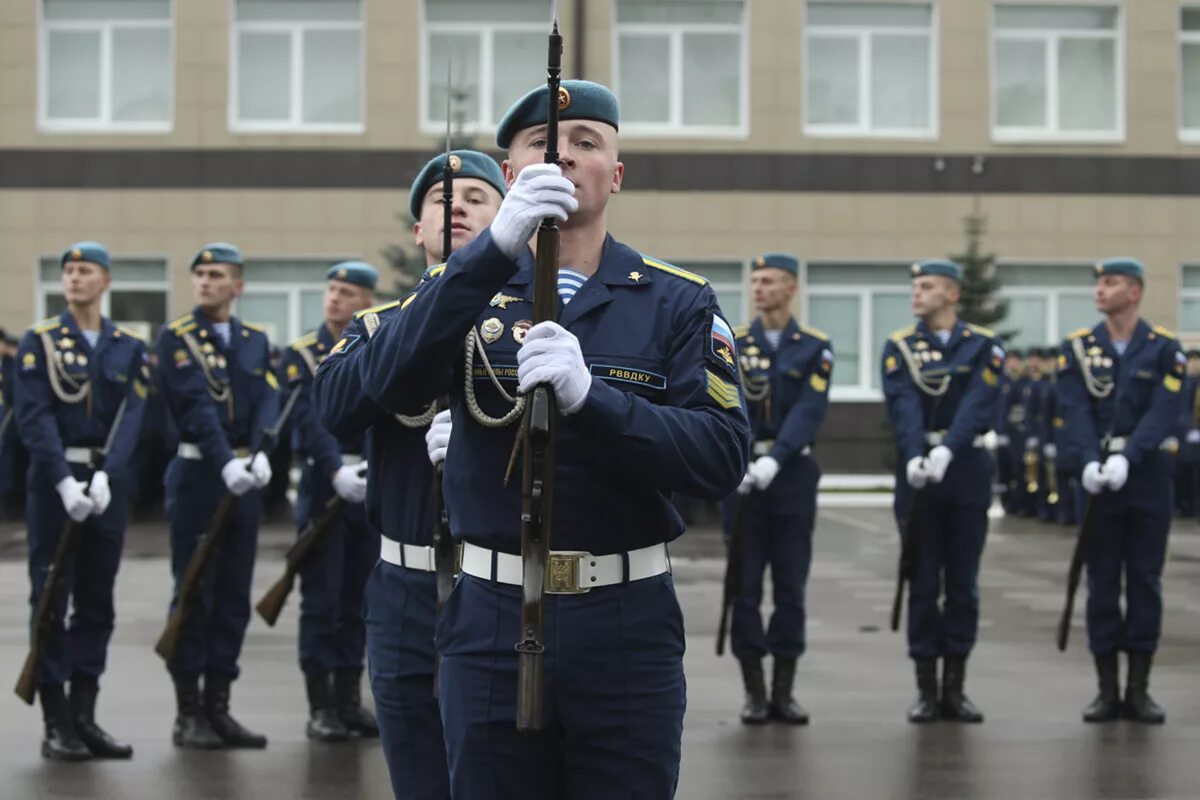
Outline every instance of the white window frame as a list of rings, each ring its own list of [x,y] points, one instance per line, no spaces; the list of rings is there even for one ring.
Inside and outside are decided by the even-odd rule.
[[[37,76],[38,130],[43,133],[152,134],[170,133],[173,129],[174,118],[176,45],[175,20],[175,0],[168,0],[169,13],[166,19],[77,20],[46,20],[44,13],[44,0],[36,0],[38,33],[37,42]],[[168,69],[171,73],[168,85],[168,118],[164,121],[112,121],[112,47],[113,31],[117,29],[166,29],[168,33]],[[100,32],[100,93],[99,116],[95,118],[53,119],[48,116],[49,34],[62,31]]]
[[[164,325],[171,321],[171,262],[167,256],[160,254],[127,254],[123,253],[113,259],[118,261],[135,260],[159,262],[165,267],[162,280],[128,280],[114,279],[109,288],[101,298],[101,314],[111,319],[111,299],[113,292],[140,291],[163,293],[165,305]],[[62,294],[62,281],[43,281],[41,275],[41,263],[46,260],[57,261],[62,254],[48,253],[39,257],[35,262],[34,300],[35,318],[41,320],[49,316],[46,298],[48,293]]]
[[[992,141],[998,143],[1076,142],[1081,143],[1124,143],[1126,136],[1126,76],[1125,39],[1126,15],[1122,0],[1097,0],[1085,3],[1060,0],[1059,4],[1111,8],[1116,10],[1116,23],[1113,32],[1072,29],[1050,29],[1000,30],[996,23],[996,9],[1002,6],[1025,6],[1038,4],[1032,0],[993,0],[991,11],[991,34],[989,42],[990,80],[990,127]],[[1116,101],[1115,118],[1116,126],[1113,131],[1062,131],[1058,129],[1058,59],[1059,43],[1062,38],[1114,40],[1115,97]],[[1041,42],[1046,49],[1046,126],[1042,128],[1017,127],[1003,128],[998,127],[998,87],[997,42],[1002,39],[1010,41]]]
[[[1179,302],[1177,308],[1180,334],[1189,338],[1200,335],[1200,330],[1184,330],[1183,325],[1183,309],[1185,300],[1190,300],[1200,302],[1200,287],[1184,287],[1184,274],[1189,268],[1200,272],[1200,259],[1190,261],[1185,261],[1180,265],[1179,274]]]
[[[254,280],[247,281],[241,296],[270,295],[283,295],[287,297],[288,309],[287,330],[280,339],[273,339],[272,343],[282,348],[308,332],[303,326],[301,318],[301,293],[312,291],[324,293],[329,282],[323,277],[319,280],[298,282],[288,281]],[[332,265],[356,258],[345,254],[330,255],[256,254],[246,262],[248,266],[258,262],[265,262],[319,265],[327,270]],[[235,302],[233,314],[241,318],[240,310]]]
[[[809,25],[807,21],[808,2],[803,3],[801,12],[804,17],[802,43],[803,74],[799,83],[802,95],[801,110],[801,123],[804,134],[816,138],[871,138],[927,141],[939,139],[940,133],[940,9],[938,0],[926,0],[912,5],[928,6],[932,9],[929,29],[912,26],[889,25],[867,26],[837,26]],[[929,115],[926,128],[920,129],[875,127],[871,123],[871,71],[873,52],[872,36],[882,33],[920,33],[929,35],[930,49],[928,82],[929,90]],[[856,39],[859,45],[858,125],[846,125],[835,123],[808,123],[808,77],[810,73],[810,38],[815,34],[828,38]]]
[[[1180,36],[1179,47],[1180,80],[1179,87],[1179,138],[1182,143],[1195,144],[1200,144],[1200,127],[1194,128],[1188,128],[1184,126],[1183,68],[1183,50],[1186,45],[1200,46],[1200,30],[1188,31],[1183,30],[1183,10],[1200,10],[1200,3],[1187,2],[1181,6],[1179,21],[1179,32]]]
[[[1050,341],[1032,343],[1026,346],[1043,347],[1055,345],[1070,331],[1062,331],[1060,325],[1059,304],[1063,297],[1090,298],[1094,293],[1088,288],[1060,286],[1044,286],[1030,287],[1020,286],[1013,288],[1004,286],[997,297],[1002,300],[1033,298],[1046,300],[1045,328]],[[996,323],[998,328],[1007,330],[1007,320]]]
[[[612,88],[617,98],[621,97],[619,61],[620,55],[620,37],[625,34],[661,37],[666,34],[670,42],[670,84],[669,88],[670,118],[667,123],[622,121],[622,136],[688,138],[745,139],[749,137],[750,121],[749,105],[750,90],[749,61],[750,0],[742,2],[742,18],[739,24],[671,23],[617,23],[616,0],[612,4],[612,26],[611,51],[613,55]],[[683,36],[688,33],[738,33],[740,54],[738,113],[740,121],[735,125],[688,125],[683,122]]]
[[[367,87],[366,76],[367,40],[365,34],[365,20],[367,0],[359,0],[360,19],[356,21],[324,20],[301,21],[294,20],[284,21],[266,20],[240,21],[237,17],[237,0],[230,0],[229,50],[229,73],[227,123],[229,132],[243,134],[361,134],[365,132]],[[359,75],[359,121],[352,123],[306,123],[302,116],[303,105],[304,35],[308,30],[329,31],[357,31],[360,38],[358,71]],[[243,121],[238,118],[239,98],[240,57],[239,36],[242,32],[287,33],[290,38],[289,97],[290,118],[286,121]]]

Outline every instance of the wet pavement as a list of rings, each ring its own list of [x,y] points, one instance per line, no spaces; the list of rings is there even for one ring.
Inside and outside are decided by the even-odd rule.
[[[1169,711],[1168,725],[1155,729],[1124,723],[1086,727],[1078,712],[1095,691],[1084,639],[1081,595],[1070,650],[1060,655],[1052,644],[1073,532],[1017,519],[995,522],[983,564],[981,642],[969,666],[968,689],[988,717],[983,726],[936,725],[918,729],[903,719],[915,691],[902,637],[887,630],[897,543],[888,508],[823,506],[820,514],[809,598],[809,652],[800,663],[796,695],[813,715],[813,726],[746,728],[736,722],[742,694],[735,662],[712,652],[723,566],[719,536],[712,529],[695,529],[671,549],[688,634],[687,673],[690,687],[679,798],[994,798],[1003,800],[1200,798],[1200,529],[1192,522],[1176,522],[1167,569],[1165,635],[1152,680],[1153,694]],[[169,587],[163,526],[143,523],[132,530],[118,582],[117,625],[100,701],[101,721],[136,746],[134,761],[60,765],[39,759],[40,716],[6,691],[0,698],[0,800],[43,798],[147,798],[175,800],[374,799],[392,796],[378,745],[370,740],[318,747],[304,738],[305,703],[295,653],[296,603],[293,597],[275,630],[255,619],[246,637],[242,677],[235,686],[234,709],[248,724],[271,737],[266,752],[178,752],[168,742],[174,705],[170,682],[151,646],[161,629]],[[14,682],[26,650],[27,586],[19,526],[0,526],[0,681]],[[277,578],[290,530],[282,525],[265,529],[255,581],[257,594]]]

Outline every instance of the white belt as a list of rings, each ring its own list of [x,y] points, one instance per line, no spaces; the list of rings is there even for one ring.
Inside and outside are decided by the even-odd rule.
[[[1112,437],[1102,442],[1102,448],[1109,453],[1119,453],[1125,449],[1127,442],[1127,438],[1122,436]]]
[[[88,447],[65,447],[65,460],[69,463],[83,465],[87,465],[91,464],[93,449]]]
[[[429,546],[422,546],[405,544],[381,535],[381,548],[380,557],[383,561],[409,569],[425,572],[435,572],[434,549]]]
[[[545,593],[550,594],[583,594],[595,588],[626,583],[624,562],[628,559],[628,583],[671,572],[666,544],[657,544],[623,554],[597,556],[581,551],[551,551],[546,570]],[[510,585],[522,586],[522,559],[519,555],[497,552],[464,542],[462,556],[462,572],[480,578]],[[493,555],[496,567],[494,578],[492,570]]]
[[[1004,434],[997,435],[995,440],[997,447],[1005,447],[1009,445],[1010,441],[1009,436]]]
[[[341,456],[341,461],[344,466],[358,466],[364,462],[363,456],[359,454],[343,453]],[[306,462],[309,466],[313,466],[316,461],[312,458],[307,458]]]
[[[925,439],[926,443],[933,447],[941,446],[947,437],[948,432],[942,431],[934,431],[925,433]],[[984,448],[987,444],[986,434],[981,434],[974,437],[972,441],[972,446],[978,448]]]
[[[751,449],[752,455],[760,457],[769,455],[776,443],[775,440],[761,440],[753,443]],[[812,446],[805,446],[799,454],[806,457],[812,453]]]
[[[178,446],[177,453],[178,457],[188,460],[203,460],[203,455],[198,445],[193,443],[181,442]],[[242,458],[248,457],[251,453],[250,448],[235,448],[233,452],[235,457]]]

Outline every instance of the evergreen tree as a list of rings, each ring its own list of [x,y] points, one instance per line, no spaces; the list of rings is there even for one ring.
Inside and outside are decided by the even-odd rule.
[[[1007,317],[1008,303],[996,297],[1001,288],[995,255],[984,251],[982,242],[986,227],[986,217],[977,208],[963,219],[966,237],[966,251],[949,257],[963,268],[959,316],[966,322],[992,327]]]
[[[380,254],[393,271],[393,285],[390,291],[398,296],[406,293],[416,286],[426,268],[424,250],[410,242],[406,245],[390,244],[381,249]],[[411,231],[414,222],[408,212],[395,214],[405,230]],[[388,293],[386,289],[381,285],[381,293]]]

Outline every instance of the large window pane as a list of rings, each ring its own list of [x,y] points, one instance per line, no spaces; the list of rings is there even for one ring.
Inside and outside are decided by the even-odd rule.
[[[479,122],[480,36],[473,33],[436,33],[430,35],[429,81],[427,91],[428,115],[430,119],[444,124],[446,113],[446,72],[449,63],[455,94],[451,108],[456,122],[460,120],[467,125]]]
[[[1019,296],[1009,298],[1008,314],[999,327],[1006,331],[1013,330],[1014,335],[1011,343],[1022,348],[1032,346],[1043,346],[1049,343],[1048,337],[1049,333],[1046,328],[1047,312],[1047,301],[1044,297]]]
[[[858,105],[859,67],[858,42],[855,38],[815,36],[808,40],[808,123],[813,124],[831,124],[854,125],[859,122]]]
[[[288,121],[290,117],[291,36],[286,33],[260,32],[243,32],[239,34],[238,118],[244,121]]]
[[[995,43],[996,53],[996,123],[1002,127],[1043,127],[1047,124],[1046,113],[1046,48],[1041,42],[1012,41],[999,40]]]
[[[300,315],[302,332],[310,331],[322,324],[324,317],[323,306],[324,290],[305,290],[300,292]]]
[[[152,341],[166,320],[167,302],[167,295],[165,291],[159,290],[136,291],[113,289],[110,298],[111,317],[116,323],[133,327],[148,326],[149,337]]]
[[[715,125],[732,126],[738,124],[740,117],[739,102],[740,92],[741,58],[740,37],[736,34],[683,33],[683,124],[696,126]]]
[[[858,264],[816,263],[807,265],[807,284],[812,285],[821,285],[888,286],[901,287],[907,292],[911,285],[911,264]]]
[[[1064,294],[1059,296],[1058,315],[1058,330],[1053,341],[1060,341],[1069,333],[1083,327],[1090,327],[1094,325],[1100,316],[1095,307],[1095,303],[1092,295],[1074,295]]]
[[[1111,30],[1115,29],[1118,10],[1110,6],[1087,6],[1005,5],[996,4],[995,9],[995,20],[997,28],[1018,30],[1022,29]]]
[[[44,293],[45,301],[45,313],[46,317],[57,316],[67,307],[65,296],[59,291],[53,290],[49,290]]]
[[[1182,120],[1184,128],[1193,129],[1200,129],[1200,43],[1184,45],[1182,51]]]
[[[619,67],[620,105],[622,117],[631,122],[667,123],[670,119],[670,39],[665,35],[638,35],[622,34],[619,39]]]
[[[264,327],[271,342],[277,343],[289,338],[288,319],[288,299],[285,293],[257,293],[243,294],[238,301],[237,316],[244,321]]]
[[[869,363],[873,365],[879,364],[882,356],[882,345],[893,331],[913,322],[913,317],[910,294],[887,294],[877,293],[872,296],[872,312]],[[874,368],[870,370],[872,388],[880,388],[880,371]],[[838,352],[840,359],[840,344],[835,342]]]
[[[873,127],[911,129],[929,127],[929,62],[930,48],[928,36],[878,34],[872,37],[871,99]]]
[[[833,385],[838,386],[859,386],[859,367],[862,354],[859,338],[860,302],[857,296],[820,295],[810,297],[808,318],[811,324],[825,332],[836,345],[837,366],[833,373]]]
[[[810,26],[824,25],[897,27],[927,27],[931,24],[932,10],[929,5],[905,5],[885,3],[811,2],[807,6],[806,23]]]
[[[356,123],[361,121],[361,33],[356,30],[307,30],[304,35],[304,50],[303,121],[307,123]]]
[[[1059,127],[1064,130],[1113,130],[1116,126],[1116,99],[1115,44],[1111,41],[1088,39],[1062,39],[1059,50]]]
[[[84,20],[101,21],[109,21],[127,19],[168,19],[170,12],[169,0],[43,0],[43,16],[47,21],[62,20],[80,21]]]
[[[742,16],[743,0],[617,0],[616,5],[618,23],[681,23],[736,24],[741,22]]]
[[[1185,297],[1182,301],[1180,324],[1180,330],[1192,333],[1200,332],[1200,298],[1192,297]]]
[[[93,119],[99,117],[101,84],[100,65],[100,33],[96,31],[60,31],[48,33],[47,73],[47,115],[53,119]]]
[[[467,20],[478,22],[507,23],[523,22],[540,24],[549,22],[551,15],[551,0],[426,0],[425,15],[428,22],[446,22],[457,23]]]
[[[360,19],[359,0],[236,0],[236,16],[239,21],[356,21]],[[176,0],[176,2],[184,2],[187,0]]]
[[[745,293],[743,289],[734,287],[723,288],[719,287],[714,287],[720,309],[730,325],[735,326],[745,322]]]
[[[112,55],[112,120],[125,122],[166,121],[170,118],[170,96],[172,73],[170,68],[169,31],[164,28],[116,28],[113,32]]]
[[[546,62],[546,38],[545,33],[497,31],[494,36],[493,51],[494,57],[493,78],[494,84],[491,113],[493,122],[498,122],[513,103],[537,84],[537,77],[545,74]]]

